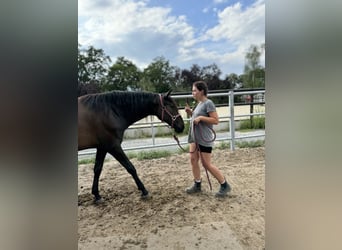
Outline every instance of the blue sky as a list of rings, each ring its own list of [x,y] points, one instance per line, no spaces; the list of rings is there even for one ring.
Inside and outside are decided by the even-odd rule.
[[[105,54],[110,56],[114,64],[116,58],[122,56],[131,61],[142,70],[157,57],[161,56],[170,61],[171,65],[180,67],[182,69],[189,69],[194,63],[202,67],[215,63],[222,71],[222,78],[230,73],[243,74],[245,55],[251,44],[258,45],[265,43],[265,0],[246,0],[242,1],[230,0],[174,0],[170,1],[162,0],[78,0],[78,36],[79,42],[84,48],[90,45],[104,50]],[[264,54],[262,54],[260,63],[265,66]]]

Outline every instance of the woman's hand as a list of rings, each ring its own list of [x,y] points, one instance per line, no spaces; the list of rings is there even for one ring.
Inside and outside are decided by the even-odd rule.
[[[192,115],[192,111],[188,103],[186,103],[185,110],[185,111],[190,117]]]
[[[201,120],[202,116],[199,116],[197,117],[193,120],[194,124],[199,124],[197,123],[201,122]]]
[[[209,117],[203,116],[199,116],[197,117],[193,120],[194,124],[198,124],[199,122],[203,122],[209,124],[217,125],[219,122],[218,116],[216,112],[210,112],[209,115]]]

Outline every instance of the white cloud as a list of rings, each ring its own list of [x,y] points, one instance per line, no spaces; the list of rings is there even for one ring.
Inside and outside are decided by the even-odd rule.
[[[123,56],[137,65],[141,70],[157,56],[164,56],[171,64],[184,68],[190,68],[193,63],[204,67],[215,62],[224,73],[237,73],[242,72],[245,54],[251,44],[259,45],[264,42],[264,28],[265,8],[264,1],[262,0],[245,9],[239,3],[214,13],[218,20],[218,25],[209,29],[205,27],[193,27],[189,25],[186,16],[175,16],[171,14],[171,7],[166,8],[160,7],[147,7],[147,1],[117,0],[103,0],[99,1],[85,0],[79,0],[79,43],[84,46],[92,45],[105,51],[115,61],[118,56]]]
[[[253,43],[263,42],[265,34],[265,3],[260,1],[255,4],[244,10],[242,8],[241,4],[237,3],[224,9],[223,11],[219,12],[218,11],[219,25],[207,31],[207,37],[216,41],[222,39],[238,44]]]
[[[265,6],[264,1],[259,1],[245,9],[243,9],[241,4],[237,3],[222,10],[217,13],[219,24],[216,26],[206,31],[203,35],[195,40],[196,42],[193,46],[182,49],[180,58],[185,61],[208,62],[203,65],[208,65],[209,62],[218,64],[220,68],[223,72],[238,73],[243,71],[245,55],[251,45],[253,44],[258,46],[265,42]],[[263,53],[260,62],[263,66],[265,62]]]
[[[154,58],[158,56],[163,56],[171,60],[172,52],[177,53],[178,49],[183,46],[187,47],[192,45],[193,28],[187,24],[185,16],[174,16],[170,15],[171,8],[152,7],[148,8],[144,2],[140,2],[116,0],[104,0],[94,5],[93,0],[81,0],[79,3],[79,19],[85,22],[80,22],[79,31],[79,44],[86,46],[93,45],[96,47],[104,49],[105,53],[114,58],[114,60],[119,56],[124,56],[128,59],[134,61],[138,67],[144,67]]]
[[[229,1],[230,0],[214,0],[214,2],[213,0],[214,4],[216,4],[225,3]]]
[[[160,31],[164,26],[159,24],[170,23],[173,21],[168,18],[169,9],[163,8],[146,8],[144,2],[123,1],[119,0],[105,1],[100,1],[106,4],[94,5],[91,0],[80,0],[79,9],[80,17],[85,17],[87,21],[80,28],[79,33],[81,42],[86,37],[90,40],[86,41],[90,43],[100,40],[106,42],[114,42],[119,41],[125,35],[138,30],[150,29],[156,31]]]
[[[237,60],[243,63],[245,55],[251,45],[253,44],[258,46],[265,42],[265,4],[263,0],[259,0],[252,5],[243,10],[241,3],[237,3],[224,9],[224,10],[218,12],[218,16],[219,24],[216,26],[208,30],[203,39],[204,40],[216,42],[222,45],[223,49],[226,43],[226,47],[235,46],[236,50],[233,52],[224,52],[224,49],[217,60],[223,63],[227,63],[232,60]],[[260,63],[264,65],[265,61],[263,53]]]
[[[204,13],[208,13],[209,12],[209,8],[205,7],[207,8],[203,8],[202,12]]]

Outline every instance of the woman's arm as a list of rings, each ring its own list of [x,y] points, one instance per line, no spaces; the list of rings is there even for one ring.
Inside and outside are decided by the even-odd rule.
[[[205,122],[205,123],[217,125],[219,122],[219,120],[218,115],[216,111],[212,111],[214,112],[209,112],[209,117],[203,116],[198,116],[198,117],[194,119],[194,123],[197,124],[200,122]]]
[[[189,105],[187,104],[185,107],[185,112],[190,116],[192,116],[192,111]]]

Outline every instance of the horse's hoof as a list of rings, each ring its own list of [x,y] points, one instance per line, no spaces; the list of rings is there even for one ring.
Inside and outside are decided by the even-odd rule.
[[[98,198],[100,199],[95,199],[94,202],[96,205],[99,205],[104,203],[104,199],[102,198]]]
[[[150,196],[148,192],[147,194],[142,194],[141,197],[142,200],[150,200],[152,198],[151,194]]]

